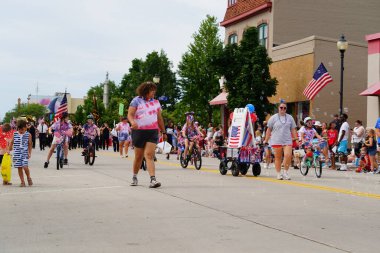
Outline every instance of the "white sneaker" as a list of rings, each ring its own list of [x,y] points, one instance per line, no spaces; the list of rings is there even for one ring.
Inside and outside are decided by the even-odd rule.
[[[284,172],[283,177],[284,180],[291,180],[291,179],[288,173],[286,172]]]
[[[283,175],[281,174],[277,174],[277,180],[283,180]]]
[[[124,158],[124,156],[122,155],[120,155],[120,158]]]
[[[346,164],[342,164],[340,168],[338,169],[341,171],[347,171],[347,165]]]
[[[268,169],[270,167],[266,164],[264,164],[264,169]]]

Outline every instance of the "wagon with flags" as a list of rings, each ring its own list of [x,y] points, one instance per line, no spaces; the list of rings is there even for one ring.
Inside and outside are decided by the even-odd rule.
[[[236,108],[234,111],[227,146],[221,148],[220,162],[219,169],[221,174],[225,175],[229,169],[234,177],[240,174],[245,175],[252,164],[252,172],[254,176],[260,175],[261,171],[260,161],[261,162],[260,148],[257,144],[256,146],[253,126],[250,114],[247,108]]]

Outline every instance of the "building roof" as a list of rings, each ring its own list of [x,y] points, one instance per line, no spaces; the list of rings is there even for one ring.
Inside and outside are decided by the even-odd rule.
[[[221,23],[222,26],[227,26],[238,21],[249,17],[256,13],[272,6],[271,0],[237,0],[237,3],[228,7],[223,21]]]
[[[223,92],[219,94],[219,95],[209,102],[210,105],[223,105],[227,104],[227,100],[228,92],[227,94],[224,90]]]

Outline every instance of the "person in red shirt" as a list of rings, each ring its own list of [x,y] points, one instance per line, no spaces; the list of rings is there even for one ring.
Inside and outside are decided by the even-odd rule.
[[[335,154],[332,149],[336,144],[338,136],[338,132],[336,129],[336,124],[334,121],[329,124],[329,128],[327,132],[327,137],[328,145],[330,153],[331,159],[331,168],[335,170]]]
[[[0,171],[1,169],[1,165],[4,154],[10,152],[9,145],[13,137],[13,135],[14,131],[12,129],[10,124],[7,123],[1,126],[0,127]],[[7,181],[3,180],[3,185],[12,185],[12,183]]]
[[[366,147],[363,147],[362,146],[360,155],[361,154],[359,166],[355,171],[358,173],[362,172],[362,171],[366,172],[370,172],[371,170],[371,163],[370,158],[368,154],[367,149]]]

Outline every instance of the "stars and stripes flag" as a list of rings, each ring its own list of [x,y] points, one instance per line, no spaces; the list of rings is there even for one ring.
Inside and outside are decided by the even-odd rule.
[[[231,135],[229,139],[229,147],[232,148],[238,148],[240,137],[240,126],[232,126],[231,131]]]
[[[303,93],[309,100],[311,100],[317,95],[319,91],[323,88],[329,83],[333,81],[332,77],[331,76],[325,67],[323,63],[321,63],[318,68],[314,74],[313,78],[309,83],[305,89]]]
[[[57,111],[54,117],[54,121],[57,121],[64,112],[68,112],[68,108],[67,101],[66,93],[65,93],[63,98]]]

